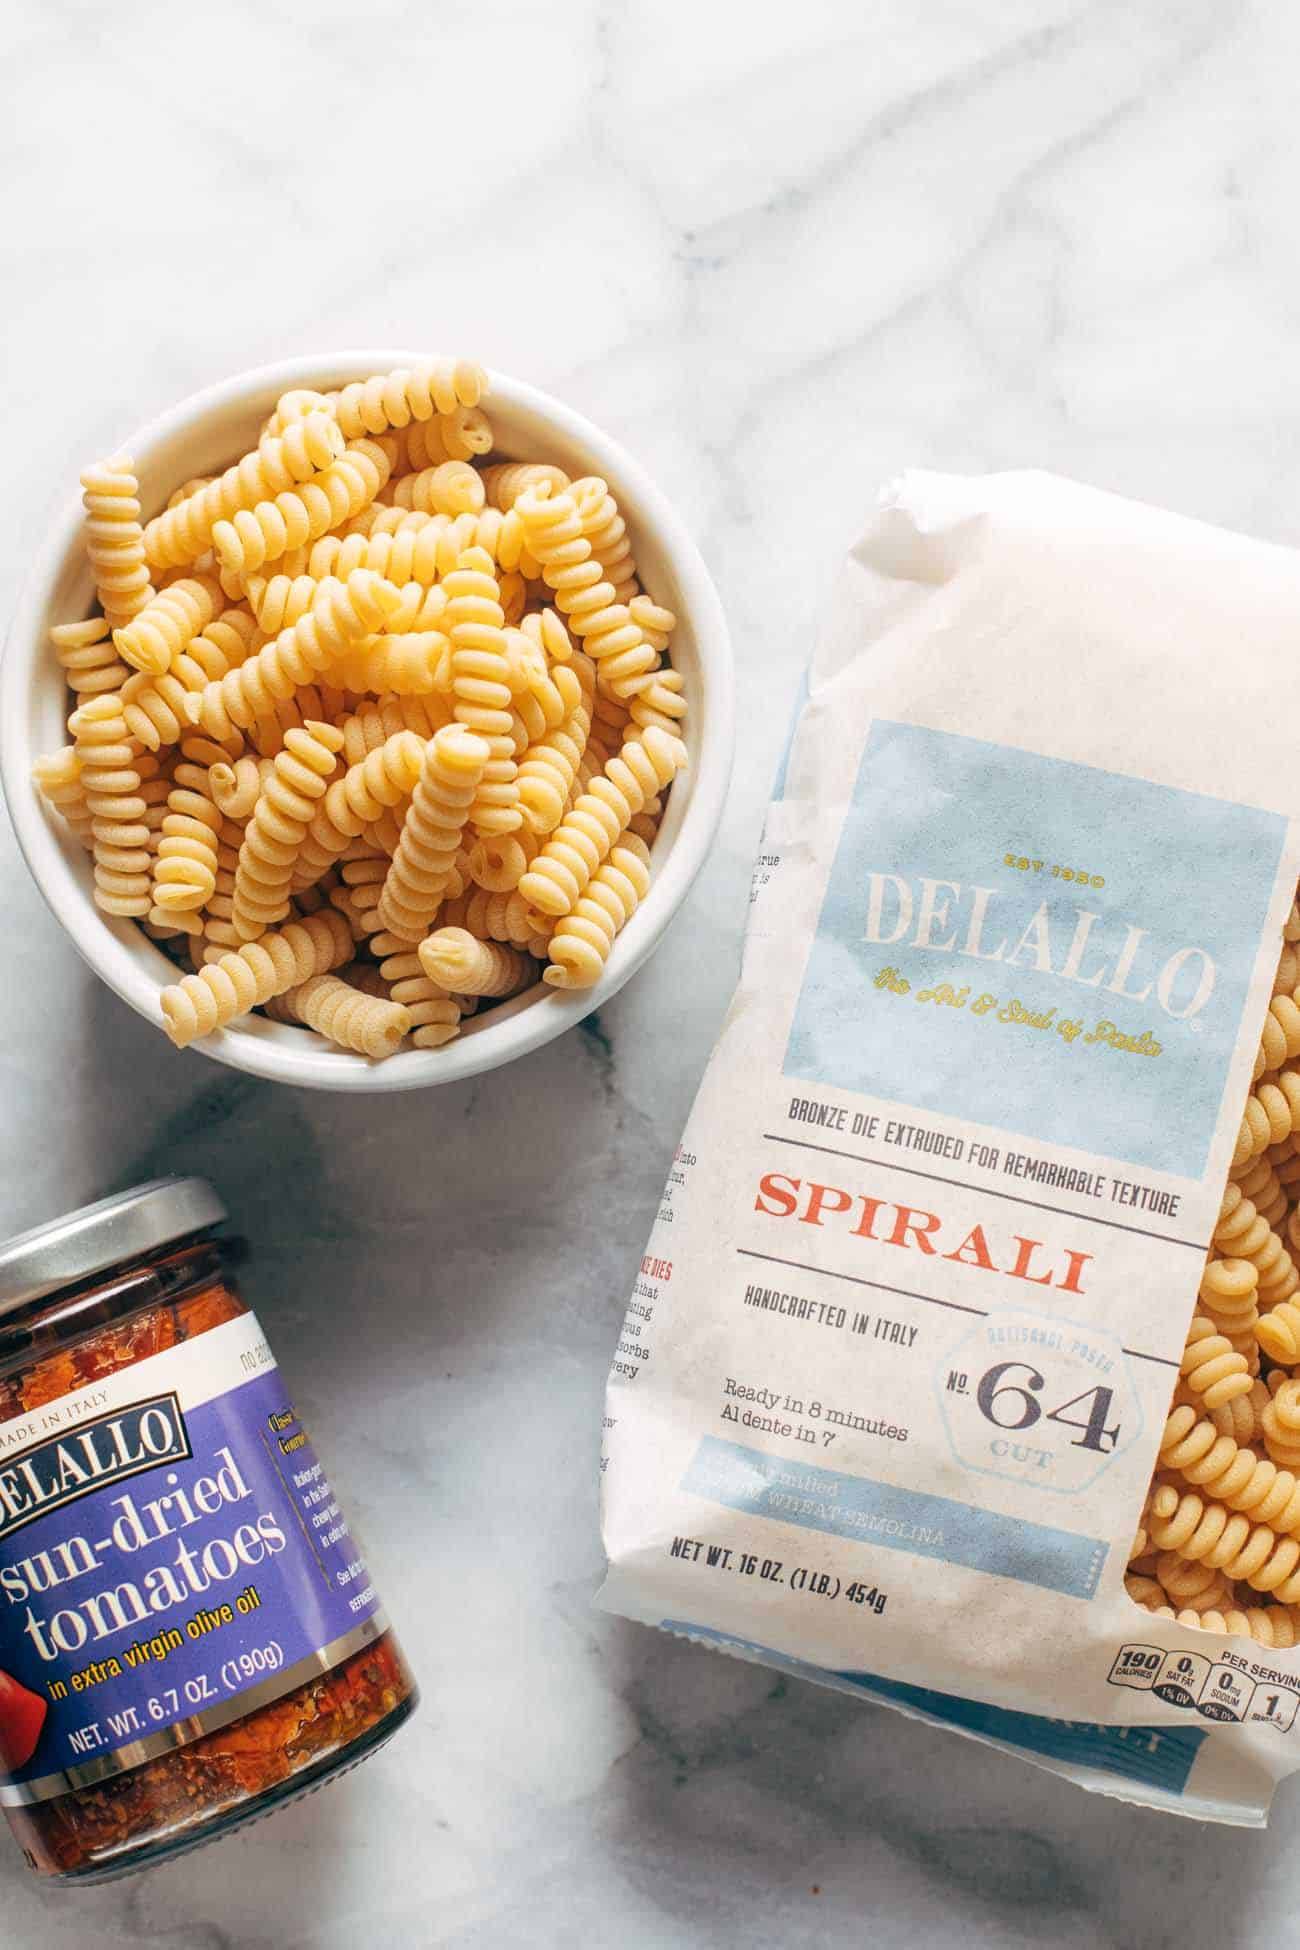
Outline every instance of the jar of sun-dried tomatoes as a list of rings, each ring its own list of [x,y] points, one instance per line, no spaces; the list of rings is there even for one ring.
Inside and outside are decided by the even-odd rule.
[[[232,1243],[213,1236],[227,1214],[210,1186],[197,1179],[170,1177],[99,1202],[0,1245],[0,1802],[34,1870],[86,1882],[125,1873],[214,1838],[308,1791],[375,1751],[414,1710],[415,1686],[261,1329],[230,1281]]]

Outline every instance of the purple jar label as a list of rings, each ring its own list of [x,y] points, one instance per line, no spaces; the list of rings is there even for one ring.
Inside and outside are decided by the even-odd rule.
[[[0,1805],[30,1804],[101,1780],[224,1726],[339,1664],[387,1630],[368,1574],[254,1317],[247,1315],[0,1426],[0,1767]]]

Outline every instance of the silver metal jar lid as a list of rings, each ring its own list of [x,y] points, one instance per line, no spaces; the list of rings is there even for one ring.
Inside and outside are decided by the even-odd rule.
[[[75,1285],[115,1265],[134,1260],[223,1222],[229,1214],[213,1188],[199,1177],[163,1177],[102,1199],[0,1243],[0,1319],[24,1304],[65,1287]]]

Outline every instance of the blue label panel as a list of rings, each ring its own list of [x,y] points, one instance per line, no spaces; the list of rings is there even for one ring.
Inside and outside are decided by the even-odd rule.
[[[1009,1518],[947,1498],[917,1492],[801,1462],[792,1462],[708,1435],[702,1439],[681,1486],[685,1491],[730,1508],[867,1544],[948,1562],[1085,1600],[1093,1597],[1109,1548],[1105,1541],[1051,1526]]]
[[[1144,1783],[1175,1795],[1182,1793],[1206,1734],[1205,1730],[1142,1726],[1109,1727],[1100,1724],[1052,1719],[1006,1709],[856,1671],[831,1671],[722,1632],[684,1621],[663,1620],[663,1629],[705,1641],[814,1682],[849,1687],[881,1703],[901,1705],[933,1722],[978,1735],[1024,1752]]]
[[[7,1456],[0,1466],[0,1769],[14,1785],[40,1782],[102,1761],[179,1723],[238,1717],[238,1696],[275,1687],[274,1678],[354,1633],[376,1615],[379,1603],[313,1449],[274,1367],[197,1407],[184,1409],[175,1394],[156,1395]],[[5,1754],[6,1728],[24,1751]]]
[[[844,822],[786,1052],[786,1073],[1190,1178],[1203,1175],[1283,845],[1287,822],[1276,814],[1017,749],[904,724],[878,720],[871,729]]]

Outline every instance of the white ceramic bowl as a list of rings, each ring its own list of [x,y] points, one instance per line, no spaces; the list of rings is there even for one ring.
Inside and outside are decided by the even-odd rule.
[[[419,1088],[479,1074],[540,1046],[610,999],[651,953],[704,861],[720,822],[734,745],[732,657],[721,604],[698,550],[668,503],[618,443],[559,402],[521,382],[493,373],[487,403],[500,456],[552,460],[574,474],[598,474],[607,480],[628,523],[646,588],[679,615],[671,655],[688,680],[690,765],[675,782],[654,848],[649,895],[616,942],[603,979],[590,990],[563,992],[541,985],[468,1023],[458,1040],[437,1051],[410,1050],[378,1063],[331,1048],[301,1029],[250,1016],[192,1046],[246,1072],[301,1086],[357,1091]],[[64,684],[46,636],[49,625],[89,614],[94,592],[82,545],[80,500],[70,500],[33,567],[12,624],[0,673],[0,779],[23,853],[41,892],[89,965],[161,1033],[160,988],[175,977],[174,967],[132,922],[108,919],[93,905],[89,858],[44,806],[30,779],[33,759],[66,743]],[[329,388],[419,359],[415,353],[381,349],[306,357],[242,373],[191,397],[119,445],[135,458],[146,516],[155,512],[178,482],[222,468],[255,443],[259,425],[281,393],[295,387]]]

